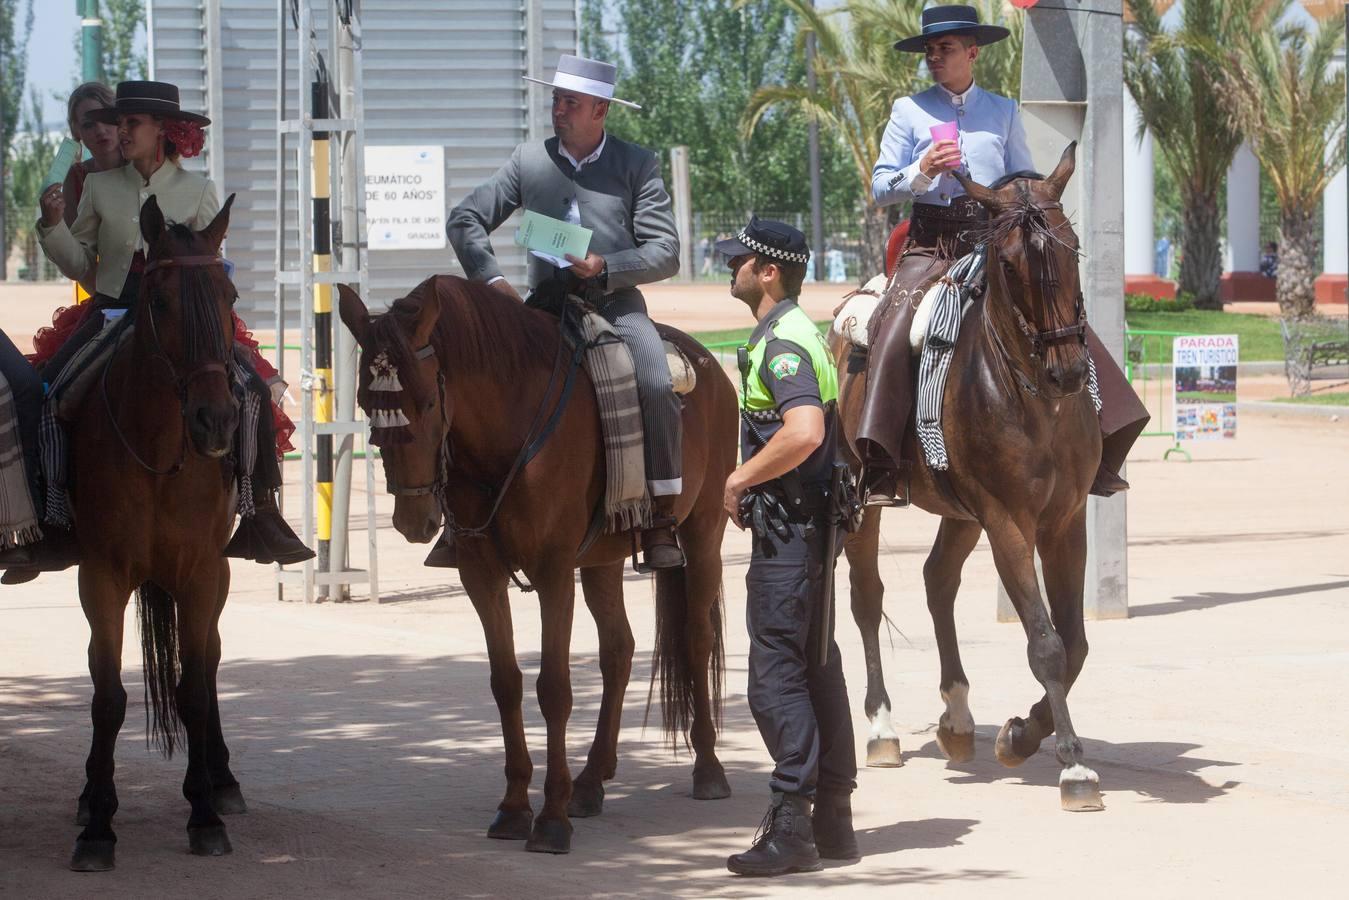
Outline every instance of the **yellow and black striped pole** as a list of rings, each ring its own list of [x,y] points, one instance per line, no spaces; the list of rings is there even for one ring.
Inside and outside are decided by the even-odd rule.
[[[332,323],[331,284],[314,283],[314,327],[315,369],[313,406],[316,424],[330,423],[334,420],[332,362]],[[313,134],[312,165],[314,249],[313,268],[315,273],[326,273],[332,270],[330,195],[330,153],[328,132],[315,130]],[[316,443],[316,507],[317,571],[329,572],[333,495],[333,437],[329,434],[319,434]],[[322,79],[312,84],[313,115],[315,119],[329,119],[328,84]],[[319,599],[326,599],[329,594],[325,585],[318,590]]]

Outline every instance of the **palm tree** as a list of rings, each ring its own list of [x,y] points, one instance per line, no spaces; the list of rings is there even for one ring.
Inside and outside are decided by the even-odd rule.
[[[815,90],[802,84],[762,86],[751,98],[744,117],[743,131],[751,135],[760,121],[782,106],[795,107],[841,137],[854,164],[863,211],[863,271],[881,272],[890,223],[886,211],[876,206],[871,196],[871,171],[879,156],[881,141],[895,98],[927,88],[919,72],[922,55],[894,52],[893,40],[920,32],[922,3],[897,3],[892,0],[849,0],[828,12],[816,10],[812,0],[778,0],[798,17],[798,51],[803,52],[805,34],[816,35]],[[984,50],[976,73],[981,85],[996,92],[1019,96],[1022,20],[1018,14],[1001,23],[1012,31],[1012,39]],[[996,0],[980,0],[982,19],[991,23],[1003,19],[1002,4]]]
[[[1318,272],[1316,215],[1326,188],[1345,163],[1345,72],[1331,64],[1344,36],[1343,23],[1332,19],[1313,31],[1298,23],[1257,31],[1235,47],[1211,47],[1209,51],[1225,61],[1230,75],[1218,91],[1234,125],[1249,135],[1253,151],[1269,179],[1280,208],[1280,254],[1276,290],[1282,313],[1299,319],[1315,312],[1314,280]]]
[[[1268,0],[1185,0],[1180,28],[1172,34],[1164,30],[1152,0],[1126,0],[1135,23],[1124,46],[1124,80],[1138,108],[1143,127],[1151,132],[1181,191],[1180,290],[1192,294],[1199,308],[1222,309],[1218,294],[1221,270],[1219,193],[1235,153],[1244,136],[1218,98],[1218,86],[1226,80],[1225,63],[1202,50],[1205,46],[1234,47],[1272,22],[1271,7],[1285,5],[1287,0],[1273,4]]]

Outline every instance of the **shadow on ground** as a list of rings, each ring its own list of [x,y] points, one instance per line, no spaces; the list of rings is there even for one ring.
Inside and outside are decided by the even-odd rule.
[[[179,794],[186,758],[165,759],[146,750],[139,672],[123,673],[131,700],[118,747],[118,868],[99,884],[114,893],[150,891],[166,877],[204,896],[368,895],[381,883],[389,894],[517,895],[544,887],[552,897],[609,892],[669,896],[762,896],[763,882],[705,879],[722,869],[727,850],[744,849],[766,806],[763,766],[727,765],[735,796],[724,801],[701,802],[690,799],[691,759],[673,754],[657,728],[621,741],[619,769],[601,817],[574,821],[573,853],[565,859],[525,853],[521,844],[488,840],[483,835],[504,789],[502,741],[485,658],[311,655],[283,661],[234,660],[220,667],[221,707],[234,768],[251,807],[248,815],[227,820],[235,853],[226,859],[196,859],[185,854],[186,805]],[[0,679],[0,891],[28,897],[69,891],[75,877],[63,869],[77,830],[72,819],[89,741],[88,681],[84,678]],[[897,854],[893,867],[833,866],[812,881],[819,887],[1013,877],[997,870],[903,868],[903,850],[957,846],[979,822],[969,819],[924,819],[866,829],[859,838],[869,857]],[[593,733],[602,687],[594,656],[573,658],[574,708],[568,731],[573,775],[579,773]],[[521,656],[526,686],[526,727],[535,764],[533,803],[541,808],[543,730],[531,692],[538,656]],[[644,664],[635,670],[624,714],[629,726],[641,724],[647,674]],[[725,729],[737,740],[756,737],[744,702],[727,703]]]

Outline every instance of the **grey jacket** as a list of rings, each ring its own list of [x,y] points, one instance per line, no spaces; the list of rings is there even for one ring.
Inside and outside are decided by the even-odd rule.
[[[607,294],[636,293],[635,286],[659,281],[675,275],[679,266],[679,243],[669,195],[665,188],[655,153],[607,134],[601,157],[578,171],[558,151],[559,138],[518,144],[507,163],[452,211],[446,225],[448,237],[468,278],[485,282],[502,274],[488,236],[520,207],[563,220],[574,196],[578,201],[582,225],[594,231],[589,249],[607,261]],[[553,266],[530,255],[528,284],[532,288],[553,274]]]

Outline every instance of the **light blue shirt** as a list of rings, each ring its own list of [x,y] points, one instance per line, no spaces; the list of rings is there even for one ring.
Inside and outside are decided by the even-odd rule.
[[[976,182],[987,186],[1008,173],[1034,169],[1016,101],[985,91],[974,84],[959,96],[937,84],[926,91],[896,100],[882,140],[880,156],[872,170],[873,197],[881,207],[908,201],[946,206],[966,192],[952,175],[944,173],[930,179],[921,172],[919,163],[933,142],[929,127],[956,120],[960,132],[959,143],[966,172]]]

